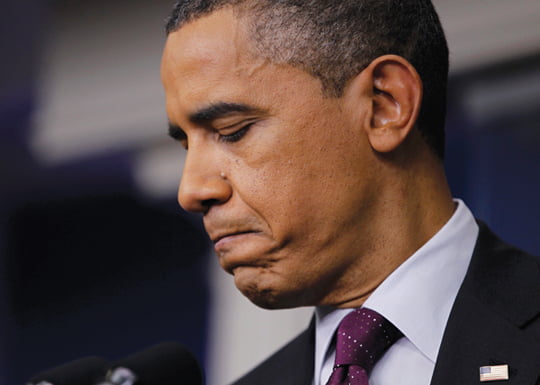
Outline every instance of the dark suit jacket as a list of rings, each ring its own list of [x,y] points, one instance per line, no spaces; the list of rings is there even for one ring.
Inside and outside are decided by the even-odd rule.
[[[540,259],[529,255],[502,242],[484,224],[480,223],[480,232],[470,265],[451,312],[444,334],[432,379],[431,385],[468,385],[479,384],[479,367],[488,365],[509,364],[509,381],[495,382],[495,384],[522,385],[540,385]],[[308,329],[233,385],[311,385],[314,367],[314,322],[312,321]]]

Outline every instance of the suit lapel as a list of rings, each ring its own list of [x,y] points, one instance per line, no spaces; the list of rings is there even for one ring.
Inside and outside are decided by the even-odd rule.
[[[232,385],[312,385],[314,368],[315,317],[313,317],[309,327],[297,337],[250,372]]]
[[[528,385],[537,383],[540,375],[540,359],[538,355],[540,330],[540,321],[537,317],[540,312],[540,277],[538,260],[504,244],[481,223],[480,233],[467,274],[454,304],[443,338],[431,384],[436,385],[448,384],[463,385],[479,384],[479,367],[491,365],[509,364],[509,380],[503,383],[510,385]]]
[[[312,385],[314,368],[314,358],[315,324],[314,317],[308,329],[301,334],[298,338],[293,341],[294,343],[290,345],[290,349],[287,356],[281,366],[277,370],[273,384],[280,385]]]

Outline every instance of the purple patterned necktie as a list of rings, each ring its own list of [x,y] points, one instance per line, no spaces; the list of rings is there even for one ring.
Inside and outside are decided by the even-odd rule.
[[[365,308],[361,308],[349,313],[341,322],[336,333],[336,355],[334,369],[326,385],[368,385],[368,376],[375,364],[383,355],[388,348],[402,336],[401,332],[391,323],[375,311]]]

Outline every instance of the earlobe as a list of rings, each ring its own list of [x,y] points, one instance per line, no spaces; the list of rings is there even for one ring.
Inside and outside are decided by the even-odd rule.
[[[404,58],[394,55],[385,55],[376,59],[364,70],[372,84],[372,107],[370,113],[365,122],[365,127],[371,146],[375,151],[383,153],[391,152],[400,146],[415,126],[421,106],[422,96],[422,83],[419,75],[412,65]]]

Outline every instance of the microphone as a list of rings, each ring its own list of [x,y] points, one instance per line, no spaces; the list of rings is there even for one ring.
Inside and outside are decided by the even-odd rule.
[[[202,385],[202,371],[193,355],[184,347],[180,344],[175,342],[164,342],[115,362],[111,366],[106,377],[106,381],[97,385]]]
[[[50,369],[34,376],[30,379],[27,385],[93,385],[99,378],[103,378],[106,373],[107,368],[109,364],[105,359],[98,357],[85,357]]]

